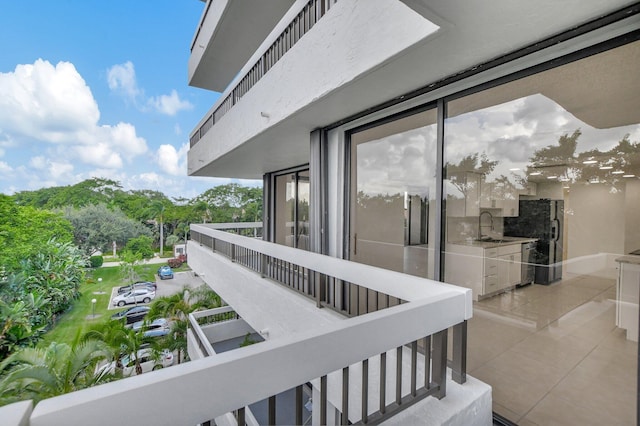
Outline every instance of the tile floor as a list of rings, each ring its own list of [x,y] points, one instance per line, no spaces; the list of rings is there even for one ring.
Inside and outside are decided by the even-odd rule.
[[[616,280],[611,278],[592,276],[568,276],[552,285],[530,285],[474,303],[474,318],[469,322],[468,345],[468,373],[492,385],[494,410],[519,425],[635,425],[636,401],[637,343],[626,340],[625,331],[615,326],[616,304]]]

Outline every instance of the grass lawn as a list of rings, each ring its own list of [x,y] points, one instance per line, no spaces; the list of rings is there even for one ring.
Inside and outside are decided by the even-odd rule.
[[[55,326],[43,336],[42,340],[38,343],[38,347],[45,347],[54,341],[60,343],[71,343],[79,330],[84,331],[91,325],[109,319],[111,315],[117,311],[109,311],[108,306],[113,287],[118,287],[129,283],[122,279],[120,267],[102,267],[87,272],[87,282],[80,287],[81,294],[80,298],[74,302],[73,307],[67,312],[56,319]],[[155,281],[155,273],[157,269],[157,265],[150,264],[137,266],[135,268],[140,280]],[[95,311],[95,318],[91,317],[94,313],[91,301],[96,298]]]

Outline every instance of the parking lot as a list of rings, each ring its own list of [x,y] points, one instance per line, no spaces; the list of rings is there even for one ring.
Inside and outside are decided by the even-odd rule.
[[[164,296],[169,296],[182,290],[183,287],[186,286],[194,288],[198,287],[204,283],[202,279],[194,274],[192,271],[186,271],[182,272],[175,272],[173,279],[160,280],[156,274],[156,298]],[[109,301],[109,310],[119,310],[125,308],[123,307],[112,306],[111,302],[117,294],[118,287],[113,287]],[[131,303],[125,306],[133,306]],[[143,305],[143,303],[138,303],[138,305]]]

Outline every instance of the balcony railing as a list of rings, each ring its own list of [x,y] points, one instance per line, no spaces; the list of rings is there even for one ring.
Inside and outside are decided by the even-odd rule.
[[[257,252],[259,265],[265,255],[275,265],[274,261],[290,263],[285,270],[304,269],[309,275],[319,274],[336,281],[352,283],[360,289],[394,297],[404,303],[349,318],[220,354],[41,401],[34,409],[27,402],[0,408],[0,417],[6,425],[90,424],[95,425],[130,424],[205,424],[211,420],[237,412],[237,424],[244,425],[250,415],[245,408],[265,399],[268,405],[268,423],[275,424],[280,415],[275,396],[290,391],[295,401],[294,418],[285,422],[302,424],[303,388],[312,383],[314,390],[312,424],[327,424],[338,413],[342,424],[376,424],[429,396],[444,397],[446,392],[447,352],[449,329],[453,338],[451,367],[453,379],[460,384],[466,381],[466,322],[471,316],[471,292],[466,289],[316,254],[212,229],[204,225],[192,225],[192,230],[201,238],[208,237],[217,244],[226,243],[226,253],[235,253],[235,260],[248,259],[247,251]],[[190,240],[188,249],[190,261],[210,262],[207,258],[216,254],[209,248]],[[202,314],[217,320],[228,320],[228,312],[217,311]],[[199,336],[204,348],[208,343],[203,333]],[[231,265],[226,254],[219,259]],[[315,281],[316,289],[321,288],[321,281]]]
[[[357,316],[400,304],[406,302],[400,298],[342,279],[330,273],[324,273],[312,267],[303,265],[242,244],[242,240],[238,240],[240,244],[231,241],[228,233],[223,232],[219,224],[197,226],[208,228],[212,231],[203,233],[191,228],[191,239],[219,254],[266,277],[315,300],[319,307],[327,307],[349,316]],[[226,224],[229,230],[233,224]]]
[[[227,306],[219,308],[211,309],[196,312],[188,314],[189,327],[193,334],[193,338],[197,346],[200,353],[200,357],[204,357],[214,355],[215,351],[212,346],[210,339],[206,335],[203,330],[202,326],[209,326],[213,324],[222,324],[231,321],[241,319],[239,315],[234,311],[232,307]]]
[[[392,310],[396,307],[415,304],[437,286],[451,287],[444,284],[419,279],[422,289],[414,288],[416,278],[299,250],[233,235],[214,229],[218,225],[192,225],[191,236],[200,246],[254,271],[261,276],[277,282],[316,300],[318,306],[328,307],[351,316]],[[327,404],[334,406],[341,416],[341,424],[376,424],[428,396],[444,397],[446,392],[447,340],[447,328],[452,328],[453,344],[452,377],[459,383],[466,381],[466,319],[439,331],[402,344],[372,357],[364,358],[354,365],[347,365],[312,382],[320,392],[320,418],[315,420],[325,425]],[[345,277],[358,275],[364,281],[375,275],[361,274],[363,269],[376,270],[380,281],[388,274],[394,275],[398,288],[404,280],[416,291],[404,298],[376,289],[376,278],[366,284],[347,281]],[[303,382],[295,387],[294,418],[291,423],[302,424],[303,412]],[[266,400],[269,424],[276,424],[275,418],[277,398],[272,394]],[[244,424],[247,416],[253,416],[246,405],[233,411],[238,424]],[[350,369],[355,369],[359,378],[356,393],[350,383]],[[470,293],[458,288],[467,298],[459,308],[469,309]],[[378,402],[375,407],[370,407],[371,393]],[[354,416],[352,404],[359,406]],[[371,387],[369,383],[378,383],[377,387]]]
[[[217,106],[195,132],[190,136],[190,146],[193,147],[242,97],[281,59],[283,55],[297,43],[299,39],[314,26],[338,0],[310,0],[283,31],[235,86],[222,100],[218,102]],[[206,18],[206,12],[202,19]]]

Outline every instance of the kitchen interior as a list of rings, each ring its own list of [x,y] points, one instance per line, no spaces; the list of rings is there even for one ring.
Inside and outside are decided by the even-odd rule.
[[[438,118],[434,107],[357,131],[350,135],[350,170],[349,241],[347,245],[350,260],[432,279],[441,279],[473,290],[474,312],[468,326],[468,373],[492,386],[494,411],[519,425],[635,424],[636,405],[638,293],[640,286],[640,112],[639,80],[640,42],[636,41],[598,54],[445,100],[443,139],[444,169],[444,245],[440,269],[434,252],[440,248],[440,216],[435,207],[440,170],[436,163]]]
[[[637,391],[638,291],[640,284],[640,121],[639,75],[640,45],[638,41],[450,101],[445,125],[446,181],[446,238],[444,260],[444,281],[473,289],[475,314],[468,324],[468,372],[492,386],[494,411],[519,425],[568,424],[635,424]]]
[[[457,171],[447,179],[447,219],[445,257],[445,281],[473,289],[474,317],[469,324],[468,372],[493,386],[494,411],[519,424],[552,424],[560,418],[571,424],[633,424],[635,411],[638,326],[638,289],[640,282],[640,265],[637,210],[640,203],[640,180],[632,175],[614,185],[591,182],[564,182],[531,172],[527,180],[514,185],[505,180],[488,182],[488,176],[477,170]],[[608,392],[592,392],[596,383]]]

